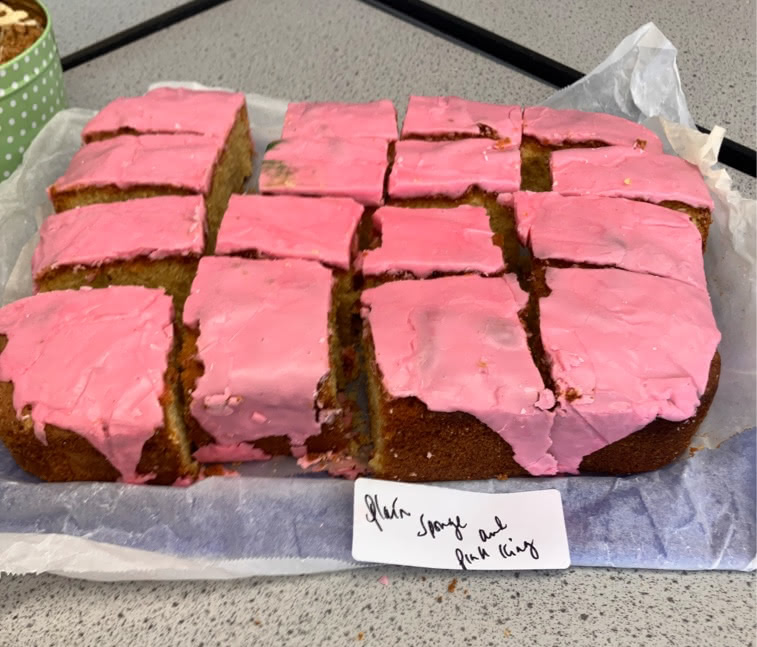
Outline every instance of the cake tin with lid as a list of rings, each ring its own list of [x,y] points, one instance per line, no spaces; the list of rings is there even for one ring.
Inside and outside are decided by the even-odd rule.
[[[24,153],[32,141],[52,116],[65,107],[65,99],[60,58],[54,37],[49,13],[42,3],[31,0],[5,0],[12,8],[24,10],[43,25],[43,33],[31,46],[9,61],[0,66],[0,182],[8,178],[21,163]]]

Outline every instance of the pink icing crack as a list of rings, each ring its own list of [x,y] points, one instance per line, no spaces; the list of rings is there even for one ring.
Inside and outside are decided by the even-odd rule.
[[[523,134],[534,138],[545,144],[557,145],[597,141],[612,145],[642,148],[651,153],[662,153],[662,144],[656,134],[640,124],[613,115],[575,110],[557,110],[542,106],[526,107],[523,116]]]
[[[115,467],[124,482],[141,483],[153,477],[136,472],[144,444],[163,423],[163,411],[159,398],[163,392],[167,358],[173,342],[172,301],[163,291],[136,287],[112,287],[101,290],[59,291],[40,294],[14,302],[0,310],[0,333],[7,336],[8,342],[0,357],[0,381],[12,381],[14,388],[13,403],[18,417],[29,404],[36,436],[46,444],[44,428],[48,423],[81,435]]]
[[[433,136],[451,134],[463,134],[477,137],[481,135],[481,127],[492,131],[494,138],[502,140],[507,149],[516,149],[520,147],[522,126],[522,111],[520,106],[492,104],[466,100],[456,96],[440,97],[410,96],[402,130],[402,136]]]
[[[562,397],[552,431],[552,452],[561,471],[575,473],[583,457],[644,427],[657,417],[675,421],[684,420],[694,415],[706,388],[710,363],[720,339],[706,290],[675,280],[615,269],[549,269],[545,277],[552,293],[540,301],[541,334],[545,349],[552,360],[552,374],[562,390],[575,389],[580,397],[569,401]]]
[[[141,134],[155,133],[208,135],[225,140],[230,133],[239,112],[245,106],[245,96],[241,93],[207,91],[163,87],[151,90],[142,96],[118,98],[107,105],[82,130],[82,139],[101,133],[114,133],[122,129],[129,129]]]
[[[376,349],[376,357],[387,393],[396,398],[415,396],[422,400],[432,411],[464,411],[476,417],[503,437],[512,446],[516,461],[534,475],[556,474],[556,462],[550,453],[550,431],[555,414],[536,405],[545,405],[544,384],[531,356],[518,313],[526,305],[527,297],[512,276],[490,278],[468,275],[418,281],[397,281],[364,291],[362,296]]]
[[[700,232],[686,214],[652,204],[619,198],[588,196],[569,197],[549,192],[518,192],[513,195],[518,235],[522,243],[529,243],[536,258],[560,260],[614,266],[632,271],[676,279],[704,289],[706,285]]]

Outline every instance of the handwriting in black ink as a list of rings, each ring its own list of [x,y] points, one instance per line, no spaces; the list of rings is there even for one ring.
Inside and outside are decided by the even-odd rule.
[[[482,542],[486,542],[494,537],[500,532],[507,528],[507,524],[503,524],[499,517],[495,515],[494,520],[497,527],[494,531],[488,532],[483,529],[479,529],[478,533],[480,538]]]
[[[459,548],[455,549],[455,555],[458,563],[462,570],[468,570],[466,567],[476,561],[484,560],[489,557],[489,553],[483,547],[479,546],[476,553],[466,553]]]
[[[380,505],[380,503],[377,495],[366,494],[364,499],[368,512],[365,519],[370,523],[374,523],[382,533],[383,529],[380,520],[389,521],[387,520],[402,519],[411,516],[410,512],[398,506],[398,497],[395,497],[390,507]]]
[[[539,559],[539,553],[536,547],[533,539],[529,540],[525,540],[519,545],[512,545],[513,539],[508,537],[508,541],[499,545],[498,550],[501,556],[506,559],[528,551],[532,559],[537,560]],[[509,541],[511,545],[507,545]]]
[[[425,521],[424,514],[421,514],[420,519],[421,530],[417,532],[417,537],[423,537],[429,534],[434,540],[438,533],[449,527],[455,528],[455,536],[459,541],[463,541],[462,529],[467,527],[467,523],[463,523],[458,514],[453,521],[450,516],[447,521],[441,521],[433,520]]]

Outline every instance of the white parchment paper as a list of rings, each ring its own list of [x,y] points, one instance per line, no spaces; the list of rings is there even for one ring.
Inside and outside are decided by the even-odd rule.
[[[252,574],[298,573],[358,566],[349,558],[352,483],[298,475],[289,460],[246,466],[240,479],[208,479],[185,490],[112,484],[42,484],[20,471],[0,448],[0,572],[52,572],[98,579],[156,579],[240,577]],[[755,424],[757,346],[755,342],[755,202],[732,190],[729,174],[715,162],[724,131],[716,127],[708,137],[693,129],[675,62],[677,50],[651,22],[626,38],[607,59],[582,80],[550,97],[546,105],[605,112],[642,122],[655,130],[672,151],[700,167],[716,203],[705,260],[714,313],[723,337],[721,383],[708,416],[694,440],[697,448],[713,447]],[[574,564],[663,568],[754,568],[754,540],[754,435],[733,440],[716,452],[705,452],[656,473],[623,478],[587,477],[468,483],[455,486],[483,491],[517,491],[555,487],[562,491]],[[0,188],[0,304],[31,294],[30,262],[40,224],[52,211],[44,189],[63,173],[80,142],[80,130],[95,113],[74,108],[57,114],[29,147],[21,167]],[[247,94],[251,125],[258,153],[280,135],[287,101]],[[517,97],[502,97],[502,102],[517,102]],[[612,529],[629,528],[621,537]],[[193,83],[162,83],[199,87]]]

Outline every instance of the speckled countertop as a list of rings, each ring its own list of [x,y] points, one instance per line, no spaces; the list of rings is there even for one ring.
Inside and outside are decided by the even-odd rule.
[[[136,583],[99,583],[63,580],[49,575],[2,580],[0,599],[0,635],[15,639],[2,645],[137,645],[142,646],[280,645],[317,647],[408,645],[413,646],[480,645],[577,647],[587,645],[621,647],[694,646],[747,647],[754,638],[754,580],[750,575],[731,573],[698,573],[595,569],[580,569],[571,571],[467,575],[386,567],[341,573],[280,578],[257,578],[228,582]],[[388,586],[377,580],[387,574]]]
[[[755,574],[720,572],[665,572],[582,568],[559,572],[461,574],[384,566],[331,574],[225,582],[99,583],[69,580],[50,575],[0,578],[0,647],[20,645],[161,645],[514,645],[569,647],[583,645],[641,646],[755,645]],[[257,0],[234,0],[65,73],[69,105],[97,108],[118,95],[142,92],[149,83],[161,79],[187,79],[287,98],[361,100],[387,96],[403,106],[409,94],[457,94],[481,100],[533,103],[554,91],[542,83],[353,0]],[[652,18],[679,47],[682,75],[693,112],[702,125],[727,124],[730,137],[754,145],[754,2],[739,3],[711,23],[716,31],[701,32],[693,16],[702,10],[714,14],[718,8],[692,0],[679,3],[636,2],[609,11],[597,0],[578,3],[546,2],[539,17],[526,13],[524,3],[451,0],[433,0],[437,4],[585,71],[605,56],[621,37]],[[176,0],[138,0],[94,12],[90,0],[48,0],[64,55],[181,3]],[[737,188],[754,196],[755,179],[734,172]],[[387,574],[388,587],[378,580]]]

